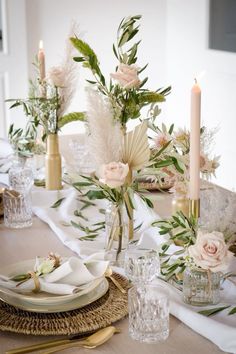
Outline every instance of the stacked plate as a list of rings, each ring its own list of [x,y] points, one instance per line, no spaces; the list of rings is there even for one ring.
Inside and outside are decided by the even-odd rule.
[[[11,290],[0,287],[0,300],[1,300],[15,307],[28,311],[45,313],[62,312],[80,308],[85,306],[95,301],[103,296],[108,291],[109,284],[105,277],[101,277],[80,287],[80,291],[74,294],[66,295],[57,295],[40,292],[35,294],[31,293],[27,294],[23,294],[17,293]],[[26,273],[34,267],[35,260],[34,259],[16,263],[0,269],[0,274],[10,277],[20,274]]]

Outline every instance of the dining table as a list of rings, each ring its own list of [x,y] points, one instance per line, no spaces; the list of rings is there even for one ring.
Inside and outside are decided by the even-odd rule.
[[[141,343],[130,338],[128,330],[128,317],[124,318],[113,324],[115,326],[120,329],[120,333],[114,335],[109,341],[98,347],[93,349],[85,349],[73,348],[64,350],[63,353],[76,353],[80,351],[86,353],[93,352],[93,354],[104,353],[102,354],[110,353],[119,354],[123,353],[150,354],[172,354],[176,353],[180,354],[185,353],[192,354],[225,353],[212,342],[197,333],[183,323],[171,314],[170,319],[170,333],[168,339],[163,342],[152,344]],[[3,217],[0,218],[0,268],[23,260],[32,259],[37,255],[45,255],[52,251],[65,257],[76,256],[76,253],[64,245],[48,225],[36,216],[33,216],[33,226],[28,228],[18,229],[5,228]],[[0,331],[0,353],[3,354],[6,350],[14,349],[28,345],[39,344],[45,341],[61,338],[65,338],[65,336],[45,336],[21,334],[7,331]],[[154,204],[155,211],[162,217],[166,217],[171,215],[172,207],[172,194],[168,193],[154,192],[150,194]],[[44,353],[43,349],[37,353]]]

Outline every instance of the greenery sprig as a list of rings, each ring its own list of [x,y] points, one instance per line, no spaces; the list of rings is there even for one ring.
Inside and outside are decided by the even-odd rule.
[[[94,81],[86,80],[91,84],[96,86],[101,93],[108,97],[114,110],[115,119],[119,120],[124,127],[129,119],[133,119],[140,118],[141,114],[141,109],[146,106],[151,104],[153,106],[157,107],[156,104],[165,101],[165,96],[170,93],[171,87],[163,89],[162,88],[152,91],[143,88],[148,79],[147,77],[143,79],[137,87],[129,88],[123,88],[118,84],[114,84],[112,80],[107,81],[101,70],[99,61],[94,51],[88,44],[77,37],[71,37],[71,42],[81,55],[82,56],[74,57],[74,61],[81,63],[84,67],[89,69],[93,73]],[[123,18],[118,28],[116,44],[113,44],[113,51],[120,64],[125,64],[132,67],[137,61],[137,53],[139,45],[141,41],[137,41],[133,42],[139,31],[139,22],[141,15]],[[147,65],[137,70],[139,75],[146,69]],[[153,108],[157,113],[161,111],[157,108]],[[131,40],[134,44],[130,44]]]
[[[168,280],[174,276],[177,281],[181,278],[180,274],[185,270],[188,259],[185,254],[186,250],[189,246],[194,244],[196,240],[197,230],[197,220],[193,216],[189,217],[186,216],[180,211],[166,220],[159,220],[152,223],[152,226],[159,228],[159,234],[164,235],[168,234],[169,236],[168,241],[164,242],[161,247],[160,257],[161,259],[161,272],[165,279]],[[180,248],[176,251],[171,253],[168,252],[170,247],[173,243]]]

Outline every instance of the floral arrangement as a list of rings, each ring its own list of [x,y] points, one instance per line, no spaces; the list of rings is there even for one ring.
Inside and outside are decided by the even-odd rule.
[[[66,52],[65,57],[60,65],[49,69],[45,78],[40,78],[40,72],[39,63],[37,59],[35,65],[37,72],[37,77],[35,81],[30,80],[30,84],[29,97],[26,99],[10,99],[6,102],[15,102],[9,107],[12,108],[22,106],[25,114],[28,119],[26,129],[22,130],[17,129],[15,130],[13,126],[10,127],[9,134],[10,137],[33,138],[35,141],[37,134],[37,128],[40,124],[43,128],[42,140],[45,140],[48,134],[55,134],[66,124],[72,121],[79,120],[84,120],[84,112],[75,112],[66,114],[67,110],[75,92],[76,84],[76,64],[70,59],[73,55],[73,47],[69,44],[66,48]],[[76,30],[76,26],[74,23],[70,33],[74,33]]]
[[[140,41],[135,42],[128,48],[130,43],[138,33],[139,29],[138,21],[142,18],[138,15],[122,19],[117,32],[117,43],[113,45],[113,51],[118,63],[116,72],[110,74],[110,80],[106,80],[100,68],[100,64],[96,54],[88,44],[77,37],[72,37],[71,42],[82,56],[74,57],[74,61],[82,63],[84,67],[89,69],[93,76],[94,80],[87,80],[90,84],[109,100],[113,111],[113,119],[119,122],[122,128],[126,131],[126,123],[131,119],[141,119],[141,111],[143,107],[151,106],[150,112],[150,116],[155,116],[161,112],[156,104],[165,101],[165,97],[170,91],[170,86],[164,89],[150,90],[143,88],[149,78],[141,80],[139,76],[145,69],[147,65],[141,68],[137,67],[137,53]]]
[[[113,44],[113,52],[118,62],[116,71],[110,74],[109,80],[106,79],[101,70],[99,61],[94,51],[88,44],[77,37],[72,37],[71,42],[81,55],[73,58],[75,61],[81,64],[92,73],[93,80],[87,80],[90,86],[88,90],[88,108],[86,114],[89,133],[88,139],[89,151],[94,160],[96,172],[96,177],[85,177],[84,181],[73,184],[82,193],[83,187],[91,189],[83,194],[90,199],[105,198],[116,206],[118,215],[121,204],[125,206],[129,219],[129,230],[132,230],[133,212],[135,205],[134,195],[138,194],[143,201],[151,208],[153,203],[143,194],[144,190],[140,189],[135,179],[138,172],[150,165],[150,149],[147,132],[150,120],[154,124],[156,117],[160,114],[159,103],[164,102],[171,88],[151,90],[144,87],[149,78],[141,79],[140,75],[148,65],[141,68],[137,65],[137,53],[140,41],[134,41],[139,31],[139,21],[142,16],[131,16],[123,19],[118,27],[116,44]],[[157,164],[168,166],[173,163],[177,165],[176,159],[166,159],[164,152],[165,148],[162,147],[154,157]],[[127,132],[127,121],[136,119],[142,122],[131,131]],[[118,254],[121,250],[122,238],[122,228],[118,236],[119,243]],[[144,107],[150,107],[144,119],[142,112]]]
[[[152,164],[150,164],[149,168],[142,171],[143,175],[150,180],[157,181],[160,185],[165,184],[172,187],[170,190],[178,196],[187,197],[188,195],[189,173],[189,162],[190,140],[190,132],[185,129],[174,130],[174,126],[173,123],[169,129],[163,124],[161,129],[152,123],[150,126],[155,133],[154,137],[152,137],[152,143],[151,158]],[[200,162],[200,170],[202,177],[208,180],[212,175],[215,176],[215,172],[219,164],[219,156],[211,158],[211,147],[215,132],[215,130],[209,130],[204,127],[201,128],[200,143],[201,147]],[[159,162],[155,161],[155,157],[162,148],[165,158],[165,162]]]
[[[216,231],[211,232],[198,229],[197,220],[193,217],[187,218],[182,212],[178,212],[174,215],[172,215],[170,219],[157,221],[153,223],[153,226],[158,226],[160,235],[168,235],[166,240],[162,243],[160,256],[162,260],[161,264],[162,274],[165,278],[167,280],[174,277],[176,279],[182,279],[182,275],[187,265],[193,267],[199,268],[213,272],[225,272],[234,254],[228,250],[235,237],[233,234],[229,237],[226,238],[222,232]]]

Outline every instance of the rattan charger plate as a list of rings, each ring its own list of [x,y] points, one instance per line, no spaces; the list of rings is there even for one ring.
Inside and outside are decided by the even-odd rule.
[[[24,311],[0,301],[0,330],[24,334],[39,335],[70,335],[90,332],[107,326],[125,317],[128,313],[128,301],[127,292],[129,287],[129,283],[127,279],[119,274],[115,273],[113,275],[116,279],[126,291],[126,294],[122,294],[118,288],[109,280],[109,289],[105,295],[91,304],[79,309],[65,312],[55,313],[37,313]]]

